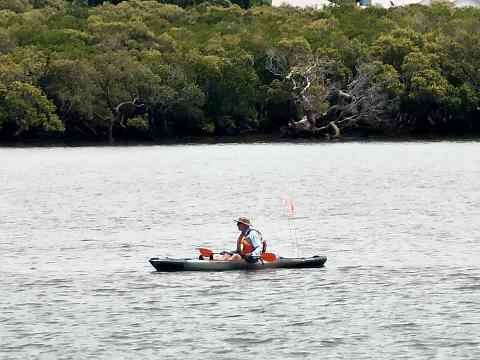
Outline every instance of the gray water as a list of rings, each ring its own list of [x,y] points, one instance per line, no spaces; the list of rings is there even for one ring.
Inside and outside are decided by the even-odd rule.
[[[277,358],[288,359],[479,359],[480,353],[480,142],[437,142],[286,144],[248,144],[58,148],[0,148],[0,359],[151,359],[198,358],[233,359]],[[301,256],[325,255],[329,258],[324,269],[282,269],[260,272],[190,273],[156,273],[147,261],[150,256],[181,258],[198,256],[196,247],[202,246],[220,250],[235,248],[237,233],[234,218],[248,215],[269,241],[269,251],[284,256],[297,256],[296,242]],[[281,201],[290,195],[297,203],[296,238],[291,230]]]

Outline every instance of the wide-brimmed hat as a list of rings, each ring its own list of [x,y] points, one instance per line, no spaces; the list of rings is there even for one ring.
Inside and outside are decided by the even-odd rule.
[[[251,223],[249,219],[245,217],[240,217],[236,220],[234,220],[234,222],[239,223],[245,224],[246,225],[251,226]]]

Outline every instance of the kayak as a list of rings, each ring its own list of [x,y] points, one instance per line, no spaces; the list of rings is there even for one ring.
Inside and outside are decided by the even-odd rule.
[[[219,271],[242,270],[256,270],[278,268],[322,268],[327,260],[326,256],[317,256],[305,258],[288,258],[278,257],[275,261],[269,262],[260,260],[252,264],[242,260],[234,261],[212,260],[186,259],[172,259],[168,258],[162,259],[154,257],[149,259],[150,264],[158,271],[163,272],[188,271]]]

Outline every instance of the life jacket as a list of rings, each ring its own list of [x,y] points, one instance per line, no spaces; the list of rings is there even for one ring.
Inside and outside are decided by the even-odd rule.
[[[246,232],[245,236],[241,234],[240,235],[237,240],[237,250],[239,254],[239,255],[244,256],[253,252],[255,248],[253,246],[249,241],[247,237],[251,230],[252,231],[256,231],[260,236],[260,240],[262,244],[262,253],[266,252],[267,244],[261,232],[255,229],[251,228]]]

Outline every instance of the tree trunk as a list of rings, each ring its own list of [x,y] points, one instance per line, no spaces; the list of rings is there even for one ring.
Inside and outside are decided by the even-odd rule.
[[[109,144],[113,144],[114,141],[113,136],[113,128],[114,120],[112,119],[109,120],[108,129],[108,142]]]

